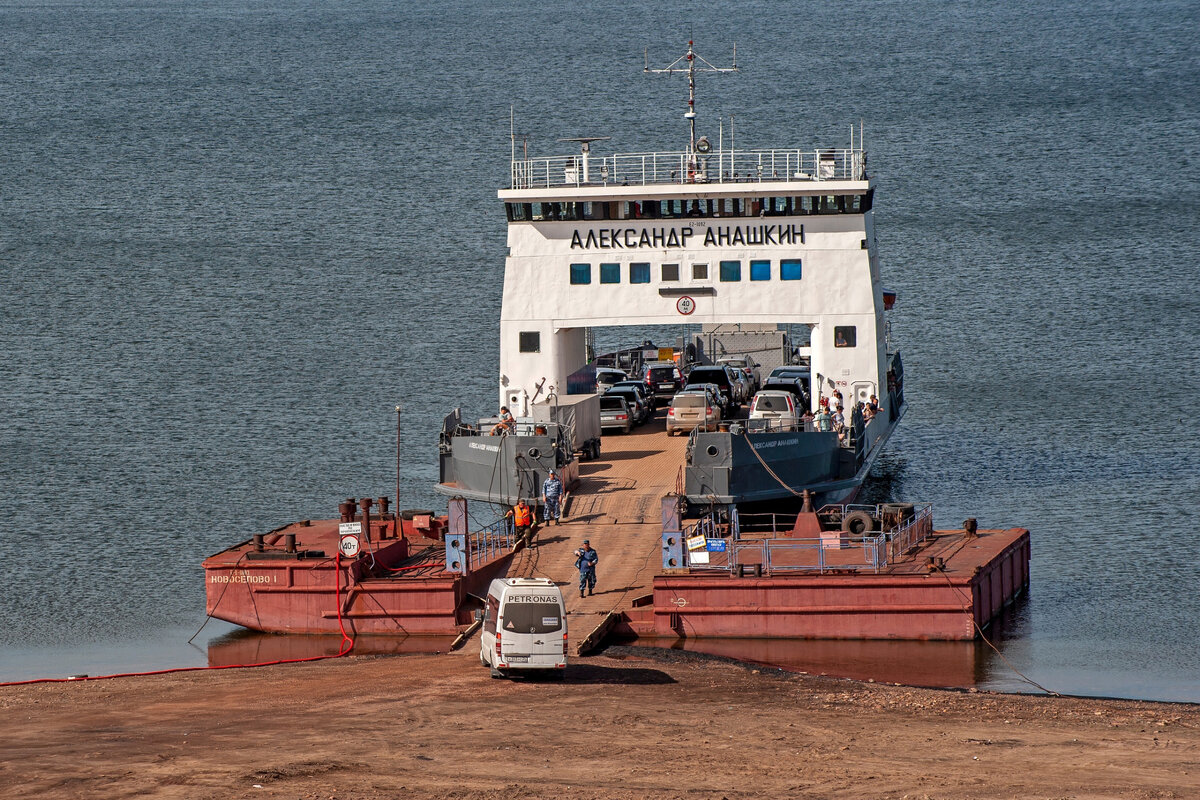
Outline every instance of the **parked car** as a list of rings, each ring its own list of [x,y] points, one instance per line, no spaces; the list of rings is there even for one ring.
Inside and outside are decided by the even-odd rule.
[[[715,384],[706,383],[704,384],[691,384],[685,387],[684,391],[703,391],[710,395],[712,401],[720,410],[722,419],[728,418],[730,414],[727,398],[720,392],[720,387]]]
[[[761,391],[784,391],[793,395],[796,399],[796,404],[799,410],[799,414],[803,414],[803,411],[812,408],[806,384],[802,379],[796,377],[780,376],[778,377],[769,377],[764,383]]]
[[[733,368],[722,365],[706,365],[694,367],[688,375],[686,388],[696,384],[703,384],[708,383],[715,384],[726,401],[724,413],[725,418],[732,417],[741,401],[738,396],[740,391],[738,381],[733,374]]]
[[[769,429],[776,430],[792,431],[797,429],[799,420],[799,414],[797,406],[797,398],[792,393],[785,391],[777,391],[766,390],[756,393],[752,401],[749,416],[749,420],[767,420]]]
[[[739,369],[733,367],[729,371],[736,390],[737,403],[741,404],[748,403],[754,394],[750,379]]]
[[[605,395],[600,397],[600,417],[602,433],[608,429],[617,428],[628,434],[633,428],[633,417],[625,397]]]
[[[726,364],[739,370],[749,379],[751,395],[760,389],[762,381],[760,366],[750,355],[729,356],[718,359],[718,364]]]
[[[806,394],[811,394],[811,387],[810,383],[811,375],[811,371],[809,367],[805,366],[783,366],[773,369],[767,379],[776,378],[792,378],[801,381],[805,389]]]
[[[627,380],[629,376],[623,371],[617,369],[601,367],[596,369],[596,391],[602,394],[618,382]]]
[[[682,371],[674,362],[662,361],[649,363],[645,369],[645,382],[653,396],[657,398],[669,399],[684,386],[685,382]]]
[[[614,387],[604,393],[603,397],[615,396],[625,398],[635,425],[641,425],[650,419],[650,410],[648,404],[644,401],[636,390],[630,387]]]
[[[636,391],[652,413],[657,409],[656,399],[647,386],[643,381],[635,380],[627,380],[616,383],[613,388],[630,388]]]
[[[690,431],[697,428],[707,431],[715,430],[721,418],[721,410],[711,391],[704,389],[683,390],[675,395],[667,409],[666,418],[666,428],[668,435],[674,436],[677,431]]]

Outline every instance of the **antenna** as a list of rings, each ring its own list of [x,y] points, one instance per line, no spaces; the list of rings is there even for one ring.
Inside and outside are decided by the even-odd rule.
[[[688,77],[689,90],[688,109],[684,116],[689,121],[690,135],[688,148],[689,164],[694,167],[697,142],[695,122],[696,118],[695,105],[695,76],[697,72],[729,73],[739,71],[736,61],[736,43],[733,50],[733,62],[731,67],[717,67],[695,53],[693,40],[689,40],[687,52],[664,69],[651,69],[648,65],[648,47],[645,53],[645,73],[667,74],[686,73]],[[698,67],[697,60],[702,66]]]
[[[577,142],[581,145],[582,163],[582,182],[587,184],[590,180],[589,173],[589,155],[591,142],[608,140],[612,137],[604,136],[598,136],[596,137],[579,137],[561,138],[557,141],[568,142]]]

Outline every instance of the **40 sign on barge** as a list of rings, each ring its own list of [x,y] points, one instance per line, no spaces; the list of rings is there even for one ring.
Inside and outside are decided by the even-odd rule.
[[[343,628],[353,634],[452,636],[471,623],[479,604],[471,595],[482,595],[493,578],[504,575],[516,549],[510,521],[504,518],[482,529],[469,532],[465,500],[450,501],[448,516],[435,516],[427,512],[390,512],[388,498],[342,502],[339,519],[309,520],[293,523],[244,541],[204,560],[207,614],[259,632],[336,635]]]

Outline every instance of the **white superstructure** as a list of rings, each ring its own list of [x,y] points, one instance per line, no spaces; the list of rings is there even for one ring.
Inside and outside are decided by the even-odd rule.
[[[875,395],[886,403],[886,342],[871,210],[873,183],[865,176],[863,150],[715,152],[697,159],[689,152],[566,158],[513,162],[514,188],[499,191],[510,218],[501,323],[500,401],[520,415],[534,398],[565,386],[566,377],[586,363],[584,328],[592,326],[637,326],[688,323],[802,323],[812,325],[813,404],[839,387],[848,405]],[[589,158],[585,183],[582,159]]]

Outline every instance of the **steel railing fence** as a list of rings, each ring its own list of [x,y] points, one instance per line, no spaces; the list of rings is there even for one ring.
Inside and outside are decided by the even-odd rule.
[[[800,182],[865,179],[865,157],[862,149],[772,150],[725,151],[697,157],[695,167],[690,164],[687,152],[667,152],[620,154],[589,159],[587,181],[584,175],[581,156],[575,155],[513,161],[511,167],[512,188],[519,189],[593,185],[638,185],[777,181]]]
[[[890,530],[868,532],[858,537],[839,537],[835,547],[826,539],[782,536],[793,528],[797,515],[768,513],[739,515],[735,506],[729,514],[709,512],[685,530],[685,540],[700,535],[728,540],[725,554],[706,553],[707,562],[694,563],[691,551],[685,551],[687,567],[731,571],[757,566],[764,574],[794,571],[824,571],[862,568],[877,572],[892,564],[932,534],[932,507],[929,503],[914,504],[913,515]],[[841,518],[856,511],[866,511],[877,519],[888,519],[890,504],[868,505],[825,505],[818,514],[838,513]]]
[[[495,558],[510,551],[515,543],[515,533],[512,518],[505,517],[477,531],[466,534],[469,548],[469,562],[472,567]]]

